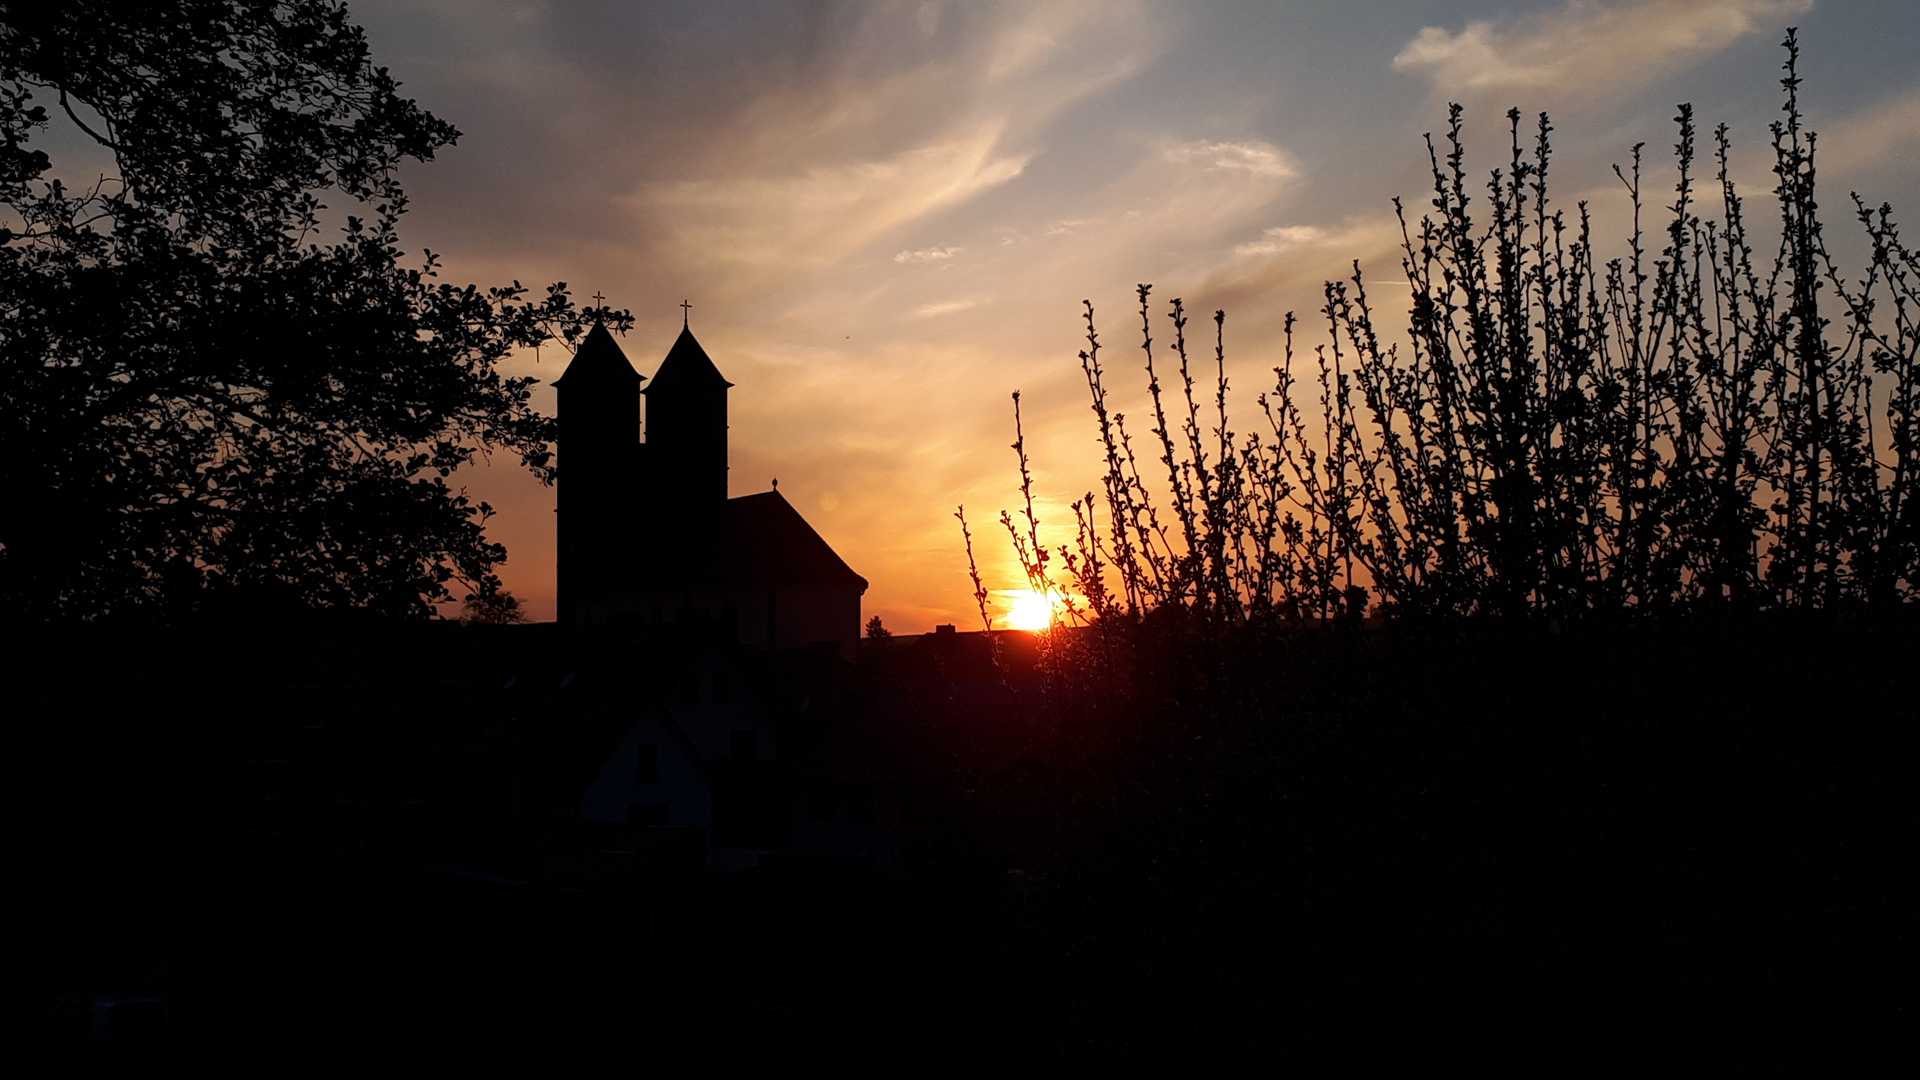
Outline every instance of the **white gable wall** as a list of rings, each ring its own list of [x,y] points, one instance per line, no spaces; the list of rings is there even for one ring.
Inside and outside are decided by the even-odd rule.
[[[580,817],[590,820],[627,822],[629,805],[663,803],[668,806],[668,825],[711,827],[712,789],[696,749],[670,715],[657,707],[643,709],[634,725],[603,766],[580,802]],[[641,746],[647,744],[656,747],[657,782],[647,783],[637,778]]]
[[[738,671],[731,670],[719,656],[708,654],[682,672],[671,687],[667,704],[643,708],[634,726],[605,763],[581,801],[580,816],[591,820],[627,821],[629,805],[667,803],[669,825],[711,826],[713,794],[704,763],[734,758],[736,733],[753,732],[754,759],[771,760],[776,757],[775,724]],[[655,746],[658,780],[649,783],[638,778],[640,746]],[[727,688],[726,701],[718,700],[718,680],[724,675]]]
[[[709,654],[680,675],[664,708],[705,762],[733,757],[733,736],[736,731],[755,732],[756,759],[769,760],[775,758],[775,730],[773,722],[746,683],[743,673],[729,668],[720,657]],[[716,701],[716,677],[726,674],[729,689],[727,702]],[[695,701],[686,700],[684,683],[688,674],[693,676]]]

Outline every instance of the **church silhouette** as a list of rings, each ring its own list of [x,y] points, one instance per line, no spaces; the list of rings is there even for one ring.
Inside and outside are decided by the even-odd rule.
[[[650,382],[637,372],[605,326],[595,324],[557,382],[560,478],[557,483],[557,592],[560,623],[713,622],[743,643],[778,649],[832,641],[844,657],[854,657],[861,626],[861,598],[869,583],[850,568],[777,490],[728,498],[728,382],[685,325]]]

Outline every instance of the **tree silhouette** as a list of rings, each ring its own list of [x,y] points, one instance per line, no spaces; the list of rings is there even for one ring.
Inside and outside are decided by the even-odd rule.
[[[464,625],[506,625],[521,624],[529,621],[520,602],[511,592],[502,589],[486,593],[469,594],[462,602],[459,620]]]
[[[489,290],[437,281],[432,253],[407,263],[396,229],[407,202],[395,172],[402,159],[428,160],[459,133],[399,94],[341,4],[322,0],[195,0],[159,5],[86,1],[0,7],[0,467],[11,506],[0,522],[0,602],[34,619],[157,616],[205,603],[244,608],[359,607],[389,614],[426,615],[456,581],[491,595],[505,551],[483,534],[490,509],[448,486],[448,475],[483,449],[502,449],[550,481],[552,422],[529,407],[530,379],[503,377],[496,366],[513,349],[576,336],[596,316],[624,329],[627,313],[574,307],[563,283],[536,298],[518,284]],[[81,179],[32,143],[64,123],[112,155],[116,174]]]

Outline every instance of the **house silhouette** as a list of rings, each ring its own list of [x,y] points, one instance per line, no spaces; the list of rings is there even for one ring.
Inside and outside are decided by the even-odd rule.
[[[559,622],[718,622],[741,642],[777,650],[830,641],[849,659],[857,650],[866,580],[850,568],[777,490],[728,498],[728,382],[685,326],[650,382],[638,373],[604,325],[595,324],[557,381],[561,479],[557,483],[557,585]]]

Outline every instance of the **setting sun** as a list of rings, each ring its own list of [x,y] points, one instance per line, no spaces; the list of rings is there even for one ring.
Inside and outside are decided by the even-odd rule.
[[[1014,590],[1007,594],[1011,601],[1011,609],[1006,619],[1006,624],[1013,629],[1034,631],[1047,629],[1056,618],[1060,604],[1058,599],[1030,590]]]

